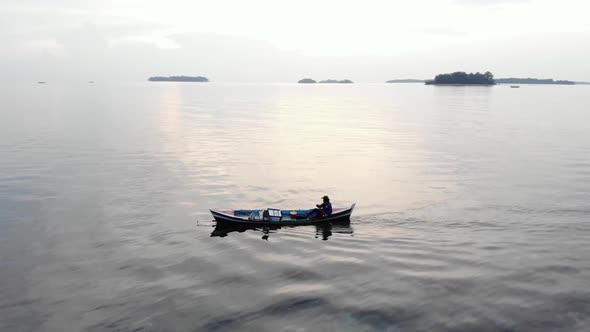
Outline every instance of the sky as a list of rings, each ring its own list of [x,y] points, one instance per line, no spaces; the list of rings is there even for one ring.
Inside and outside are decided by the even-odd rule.
[[[245,1],[151,0],[103,1],[55,0],[2,0],[0,7],[0,80],[115,80],[140,81],[156,75],[204,75],[217,82],[292,82],[305,77],[320,79],[351,79],[356,82],[378,82],[398,78],[431,78],[439,73],[458,71],[491,71],[498,77],[534,77],[590,81],[590,1],[584,0],[388,0],[339,1],[325,0],[251,0]]]

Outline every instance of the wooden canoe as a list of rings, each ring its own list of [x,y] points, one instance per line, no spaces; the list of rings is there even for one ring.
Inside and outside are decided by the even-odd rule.
[[[332,215],[326,217],[310,219],[306,217],[313,209],[297,210],[264,209],[254,210],[210,210],[218,226],[222,225],[233,226],[256,227],[310,225],[324,223],[333,223],[350,221],[350,217],[354,209],[356,202],[347,208],[333,208]],[[268,213],[264,211],[270,211],[270,217]]]

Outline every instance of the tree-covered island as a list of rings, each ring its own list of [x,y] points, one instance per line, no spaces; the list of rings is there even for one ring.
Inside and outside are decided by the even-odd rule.
[[[394,80],[389,80],[385,82],[387,83],[425,83],[425,80],[419,79],[392,79]]]
[[[353,83],[352,81],[347,79],[341,80],[327,79],[329,80],[322,80],[318,82],[310,78],[305,78],[300,80],[299,79],[298,83],[308,83],[306,84],[313,83],[337,83],[348,84]]]
[[[429,80],[424,83],[430,85],[494,85],[495,83],[494,78],[492,73],[488,71],[484,73],[473,73],[457,72],[445,74],[440,74],[435,77],[434,80]]]
[[[318,82],[321,83],[333,83],[348,84],[353,83],[352,81],[347,79],[341,80],[327,79],[329,80],[322,80]]]
[[[573,81],[563,80],[546,79],[526,78],[501,78],[494,80],[499,84],[543,84],[566,85],[574,85],[579,83]]]
[[[157,81],[170,82],[209,82],[209,79],[205,77],[199,76],[191,77],[193,76],[173,76],[165,77],[159,76],[149,77],[148,81],[154,81],[159,82]]]

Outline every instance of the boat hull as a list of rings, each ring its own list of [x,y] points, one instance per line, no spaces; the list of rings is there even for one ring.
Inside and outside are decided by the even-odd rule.
[[[228,226],[231,227],[276,227],[287,226],[310,225],[330,223],[341,223],[350,222],[350,217],[354,209],[355,205],[353,203],[351,207],[344,209],[336,209],[332,216],[314,219],[282,219],[281,221],[259,220],[249,220],[248,218],[232,215],[233,210],[228,211],[210,210],[216,222],[218,227]]]

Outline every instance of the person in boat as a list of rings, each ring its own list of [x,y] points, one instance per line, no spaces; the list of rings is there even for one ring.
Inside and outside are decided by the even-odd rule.
[[[308,215],[308,219],[313,219],[323,217],[329,217],[332,213],[332,206],[330,202],[330,200],[328,196],[324,196],[322,197],[323,203],[321,204],[317,204],[315,209]]]

